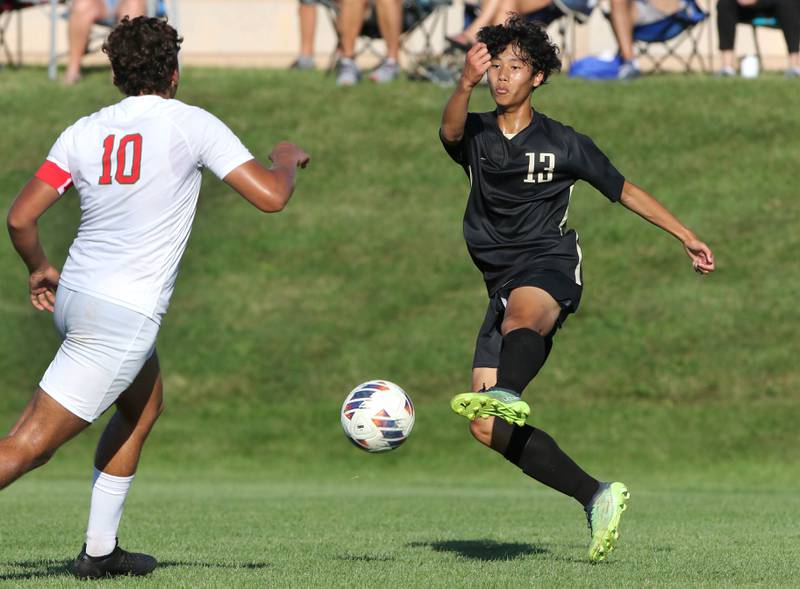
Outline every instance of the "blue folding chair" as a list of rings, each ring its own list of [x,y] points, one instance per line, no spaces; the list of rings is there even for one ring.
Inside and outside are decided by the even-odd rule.
[[[633,36],[637,57],[652,64],[652,72],[660,72],[667,61],[671,59],[681,64],[687,73],[692,71],[694,62],[698,63],[701,71],[707,72],[706,63],[700,51],[700,43],[704,26],[709,17],[709,13],[705,11],[698,5],[697,0],[683,0],[681,8],[675,12],[657,20],[634,26]],[[682,47],[689,45],[689,55],[678,53]],[[661,48],[660,55],[653,52],[654,48]]]

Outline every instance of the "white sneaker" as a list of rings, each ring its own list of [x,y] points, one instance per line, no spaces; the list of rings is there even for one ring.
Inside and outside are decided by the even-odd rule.
[[[387,59],[381,63],[379,67],[372,72],[369,77],[370,80],[377,83],[387,83],[396,79],[399,74],[399,66],[396,61]]]
[[[360,73],[354,61],[349,58],[341,58],[337,65],[337,73],[336,84],[339,86],[352,86],[358,83],[360,79]]]

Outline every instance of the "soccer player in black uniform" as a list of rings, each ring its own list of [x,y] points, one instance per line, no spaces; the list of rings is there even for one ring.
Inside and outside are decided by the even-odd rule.
[[[630,494],[622,482],[603,483],[590,476],[565,454],[548,434],[525,423],[530,410],[520,396],[547,359],[556,331],[579,305],[582,290],[581,251],[576,233],[566,228],[569,201],[575,181],[586,180],[612,202],[618,202],[680,240],[697,273],[706,274],[715,269],[712,251],[647,192],[626,180],[591,139],[531,108],[531,96],[560,65],[557,48],[539,26],[513,15],[505,24],[482,28],[476,45],[467,53],[463,74],[444,110],[439,135],[448,154],[465,169],[471,185],[464,221],[464,235],[472,260],[483,274],[490,300],[485,318],[478,335],[473,364],[472,392],[458,395],[450,403],[455,412],[468,418],[472,434],[482,443],[500,453],[534,479],[579,501],[587,514],[591,537],[589,557],[592,562],[603,560],[613,548],[619,536],[619,520]],[[468,113],[468,102],[473,89],[487,72],[489,88],[497,109],[491,113]]]

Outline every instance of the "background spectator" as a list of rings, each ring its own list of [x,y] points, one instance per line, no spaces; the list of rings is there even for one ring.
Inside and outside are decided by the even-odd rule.
[[[785,73],[789,77],[800,77],[800,1],[796,0],[718,0],[718,25],[719,47],[721,52],[722,64],[720,75],[733,77],[736,73],[734,66],[734,49],[736,26],[738,22],[747,22],[758,16],[775,16],[783,32],[788,50],[788,68]]]
[[[292,69],[307,70],[314,69],[315,65],[314,58],[314,41],[316,30],[316,25],[317,9],[316,0],[299,0],[299,17],[300,49],[299,56],[290,67]]]
[[[69,22],[69,55],[67,68],[64,81],[68,86],[74,84],[81,80],[81,59],[86,52],[90,37],[92,27],[95,22],[114,19],[118,22],[123,16],[128,15],[131,19],[145,14],[146,6],[146,0],[74,0],[70,9]]]
[[[356,84],[361,77],[354,60],[356,42],[364,23],[368,3],[364,0],[342,0],[338,23],[341,42],[341,55],[338,66],[337,85],[348,86]],[[375,7],[379,31],[387,46],[387,58],[370,75],[371,80],[380,83],[392,81],[399,73],[398,61],[402,28],[402,0],[375,0]]]

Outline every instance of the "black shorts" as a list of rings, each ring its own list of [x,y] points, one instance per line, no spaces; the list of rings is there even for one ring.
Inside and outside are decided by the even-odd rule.
[[[485,367],[498,368],[502,340],[501,327],[508,298],[513,289],[524,286],[533,286],[545,290],[560,304],[561,311],[552,332],[546,336],[549,351],[553,336],[566,320],[567,316],[578,309],[583,288],[566,275],[555,270],[540,270],[522,275],[507,282],[490,298],[485,317],[478,333],[472,368]]]

